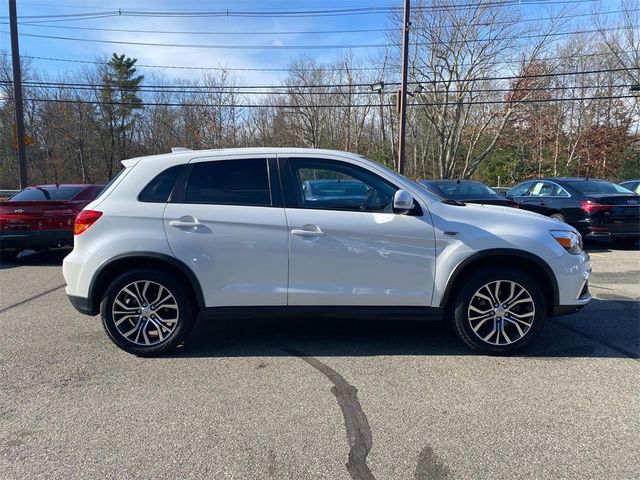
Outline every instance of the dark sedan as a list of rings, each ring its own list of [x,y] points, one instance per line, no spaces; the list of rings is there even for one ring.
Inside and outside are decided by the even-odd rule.
[[[419,182],[430,191],[441,197],[452,200],[469,203],[487,204],[514,207],[518,207],[515,202],[499,194],[489,187],[481,182],[468,180],[427,180]]]
[[[73,226],[76,215],[89,203],[94,200],[103,188],[103,185],[77,185],[73,184],[59,185],[42,185],[29,187],[15,194],[7,200],[0,203],[0,255],[4,258],[15,256],[19,251],[28,249],[37,250],[51,248],[60,248],[71,247],[73,243]]]
[[[549,216],[573,226],[586,238],[607,238],[623,244],[636,242],[640,237],[640,199],[630,190],[605,180],[582,178],[543,178],[522,182],[507,192],[507,197],[518,203],[521,208]]]

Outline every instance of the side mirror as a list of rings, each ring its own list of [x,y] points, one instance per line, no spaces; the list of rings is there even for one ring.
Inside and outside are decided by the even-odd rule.
[[[412,195],[407,191],[403,190],[399,190],[395,192],[393,199],[393,208],[394,212],[401,214],[405,214],[414,208],[414,201]]]

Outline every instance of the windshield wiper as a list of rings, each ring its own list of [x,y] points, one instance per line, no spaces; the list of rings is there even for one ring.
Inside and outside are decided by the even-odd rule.
[[[466,206],[466,203],[452,199],[443,199],[442,202],[443,203],[450,205],[457,206]]]

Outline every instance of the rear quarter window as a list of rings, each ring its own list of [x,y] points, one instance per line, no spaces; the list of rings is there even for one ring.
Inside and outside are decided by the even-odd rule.
[[[182,165],[177,165],[164,170],[148,183],[138,196],[138,200],[142,202],[161,203],[167,203],[177,180],[185,165]]]

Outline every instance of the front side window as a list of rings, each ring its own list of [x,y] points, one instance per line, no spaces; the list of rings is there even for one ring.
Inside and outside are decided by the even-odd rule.
[[[525,182],[518,185],[507,192],[507,196],[514,197],[525,196],[530,188],[533,182],[528,181],[530,182]]]
[[[290,162],[292,175],[297,198],[297,207],[302,208],[360,211],[379,211],[392,212],[393,195],[399,189],[389,182],[369,171],[348,163],[330,160],[300,159],[292,159]]]
[[[269,184],[269,179],[266,159],[243,159],[241,160],[223,160],[197,163],[193,164],[185,189],[185,203],[192,203],[255,206],[271,206],[272,202]]]

